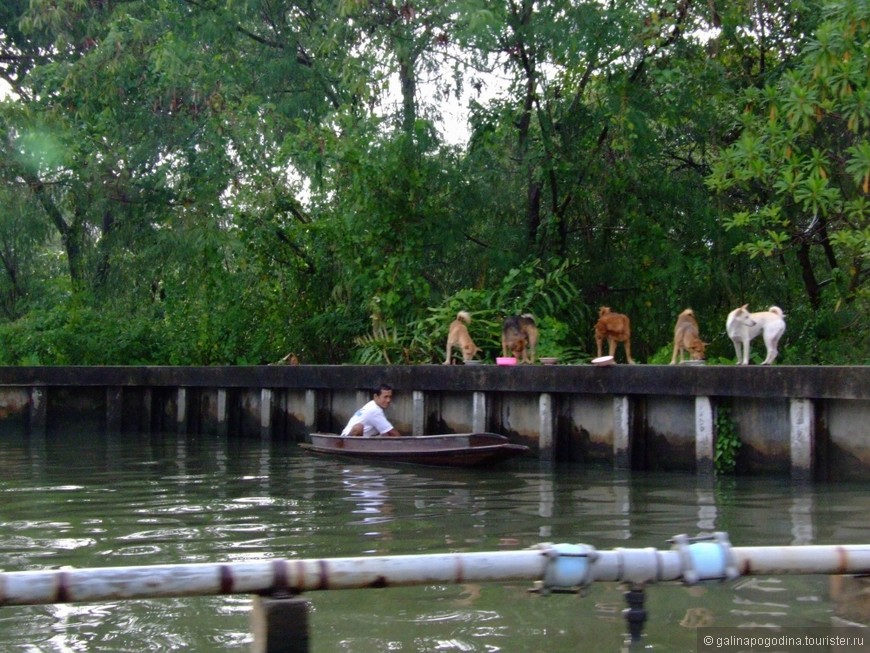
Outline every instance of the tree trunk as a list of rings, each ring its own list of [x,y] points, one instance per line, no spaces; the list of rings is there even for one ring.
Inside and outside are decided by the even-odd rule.
[[[814,311],[817,311],[821,305],[821,291],[813,270],[810,258],[810,250],[808,242],[802,241],[797,248],[797,258],[801,268],[801,273],[807,296]]]
[[[399,70],[402,100],[402,110],[401,125],[402,131],[412,144],[414,140],[417,113],[416,108],[416,75],[412,56],[401,56],[403,53],[397,52],[400,57],[400,63]]]
[[[43,183],[31,175],[22,175],[27,181],[32,191],[59,233],[67,256],[68,269],[73,289],[80,289],[83,279],[83,263],[82,258],[81,229],[67,223],[58,207],[50,196]]]
[[[527,202],[527,224],[529,244],[535,243],[537,239],[541,221],[540,215],[541,211],[541,183],[533,178],[529,180]],[[534,170],[530,167],[530,176],[534,174]]]
[[[100,241],[99,256],[96,273],[95,284],[100,286],[104,286],[108,279],[110,267],[110,253],[109,237],[115,224],[115,218],[112,210],[105,210],[103,217],[103,221]]]

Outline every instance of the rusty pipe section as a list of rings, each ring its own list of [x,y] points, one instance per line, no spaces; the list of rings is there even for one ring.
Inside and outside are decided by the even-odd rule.
[[[734,559],[739,573],[743,575],[822,574],[827,575],[856,574],[870,574],[870,545],[813,545],[811,546],[737,547],[733,548]]]
[[[514,552],[468,553],[322,559],[281,559],[213,564],[204,563],[127,567],[108,567],[0,573],[0,606],[128,599],[233,594],[272,595],[322,590],[530,579],[542,578],[548,561],[541,550],[526,550]]]
[[[696,582],[734,577],[726,572],[733,565],[740,575],[823,574],[870,574],[870,545],[755,547],[726,547],[709,542],[683,543],[670,550],[620,548],[601,552],[585,545],[541,544],[531,549],[511,551],[315,559],[278,559],[259,561],[43,570],[0,573],[0,606],[231,594],[277,595],[319,590],[374,588],[445,583],[517,581],[538,581],[552,587],[582,586],[599,580],[641,584],[666,581]]]

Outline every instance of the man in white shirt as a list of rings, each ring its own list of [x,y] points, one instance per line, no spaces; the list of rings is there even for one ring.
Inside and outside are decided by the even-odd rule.
[[[392,387],[386,384],[381,384],[373,394],[373,399],[355,412],[342,432],[341,436],[356,436],[369,437],[377,435],[394,436],[401,435],[386,418],[384,411],[391,403],[393,392]]]

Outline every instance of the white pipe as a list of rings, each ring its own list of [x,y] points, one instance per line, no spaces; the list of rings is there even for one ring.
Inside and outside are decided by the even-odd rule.
[[[709,541],[704,565],[698,548],[694,569],[687,569],[685,551],[646,548],[597,551],[583,545],[540,545],[536,548],[511,552],[491,552],[295,560],[291,559],[215,564],[209,563],[10,572],[0,573],[0,606],[205,595],[294,593],[317,590],[368,588],[445,583],[527,580],[544,582],[546,587],[580,586],[597,581],[640,583],[683,580],[688,582],[726,578],[724,562],[709,572]],[[870,574],[870,545],[844,545],[840,546],[747,547],[727,548],[735,568],[740,575],[824,574]],[[589,552],[577,556],[577,550]]]
[[[814,545],[812,546],[736,547],[732,549],[736,565],[741,575],[823,574],[866,574],[870,569],[870,545]]]
[[[530,579],[541,578],[548,563],[541,551],[449,554],[298,560],[281,559],[265,561],[212,564],[205,563],[128,567],[113,567],[0,573],[0,606],[122,599],[228,594],[265,594],[330,589],[347,589],[421,584]]]

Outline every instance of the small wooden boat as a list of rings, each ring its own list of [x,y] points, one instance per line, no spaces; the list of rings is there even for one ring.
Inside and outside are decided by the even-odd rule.
[[[356,437],[314,432],[310,434],[310,441],[299,446],[313,452],[401,463],[410,463],[426,465],[467,467],[491,465],[530,452],[527,446],[510,443],[505,436],[493,433],[470,433],[392,437],[388,436]]]

